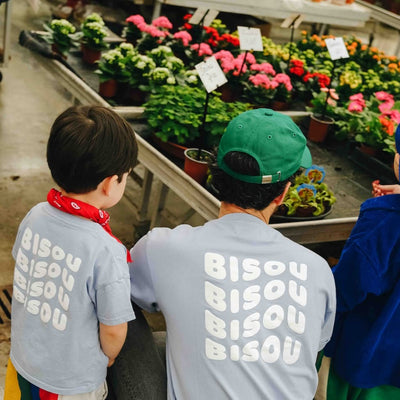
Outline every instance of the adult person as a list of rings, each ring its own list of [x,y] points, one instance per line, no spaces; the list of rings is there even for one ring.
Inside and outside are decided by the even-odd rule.
[[[345,245],[338,263],[333,269],[337,292],[337,313],[333,335],[324,352],[326,357],[322,360],[321,375],[329,374],[324,388],[319,388],[320,399],[345,400],[389,400],[400,399],[400,343],[398,339],[398,333],[400,322],[400,232],[398,228],[400,221],[400,184],[382,185],[376,180],[373,184],[373,198],[368,199],[361,205],[358,219]],[[400,126],[395,132],[396,152],[393,165],[395,177],[399,182],[399,172]]]
[[[268,109],[258,109],[245,112],[230,122],[220,142],[216,166],[212,170],[213,184],[218,192],[221,203],[219,218],[198,227],[181,225],[173,229],[155,227],[131,249],[131,298],[140,306],[149,311],[161,310],[166,320],[167,332],[167,362],[168,399],[190,400],[201,399],[313,399],[317,384],[317,374],[315,364],[318,352],[330,338],[335,314],[335,291],[333,277],[327,263],[318,255],[285,237],[268,225],[271,215],[283,199],[290,185],[290,181],[300,168],[311,166],[311,155],[301,130],[288,116]]]

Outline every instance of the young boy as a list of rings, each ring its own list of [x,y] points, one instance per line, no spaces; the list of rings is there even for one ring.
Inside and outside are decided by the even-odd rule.
[[[400,185],[381,185],[376,180],[373,184],[373,198],[368,199],[361,205],[359,217],[343,250],[339,262],[333,269],[337,294],[337,312],[332,339],[324,349],[325,358],[323,359],[322,376],[329,374],[325,385],[321,385],[320,396],[315,398],[319,400],[400,400],[400,343],[398,339],[400,322],[400,229]],[[397,152],[394,157],[393,169],[398,182],[399,175],[400,125],[395,136]]]
[[[10,358],[18,374],[18,381],[22,400],[25,394],[34,393],[41,399],[104,399],[107,394],[106,375],[108,366],[112,365],[126,338],[127,321],[135,319],[130,300],[130,284],[127,260],[129,254],[124,246],[110,232],[108,212],[102,211],[118,203],[124,192],[128,175],[137,162],[137,145],[134,133],[129,124],[110,109],[98,106],[82,106],[68,108],[53,123],[47,147],[47,161],[53,178],[61,190],[50,189],[46,201],[32,208],[20,225],[12,253],[16,261],[14,274]]]

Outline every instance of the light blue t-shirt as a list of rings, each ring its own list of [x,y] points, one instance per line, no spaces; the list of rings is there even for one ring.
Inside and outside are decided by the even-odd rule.
[[[326,261],[316,254],[288,239],[256,217],[242,213],[228,215],[199,227],[183,225],[174,229],[160,228],[153,229],[132,248],[131,281],[133,300],[148,311],[161,310],[166,319],[167,329],[167,352],[168,398],[182,400],[214,399],[289,400],[297,399],[312,400],[317,384],[316,360],[318,351],[328,342],[332,332],[335,313],[335,288],[332,274]]]
[[[12,253],[16,261],[13,288],[11,338],[11,359],[17,371],[30,382],[41,388],[54,393],[68,395],[91,392],[105,381],[108,359],[101,349],[99,338],[99,321],[106,325],[116,325],[135,319],[130,300],[129,270],[126,260],[126,248],[96,223],[61,211],[46,203],[40,203],[29,212],[20,225]]]

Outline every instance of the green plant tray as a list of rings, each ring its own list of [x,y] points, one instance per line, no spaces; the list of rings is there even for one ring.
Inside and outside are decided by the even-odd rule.
[[[271,222],[277,222],[275,223],[284,222],[295,222],[306,221],[319,220],[324,218],[330,214],[332,213],[333,207],[331,207],[328,211],[324,213],[317,216],[303,217],[289,216],[281,215],[277,215],[273,214],[271,217]]]

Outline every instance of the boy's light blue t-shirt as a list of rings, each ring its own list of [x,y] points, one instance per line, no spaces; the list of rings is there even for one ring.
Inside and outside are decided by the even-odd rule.
[[[20,225],[12,253],[16,261],[13,288],[11,340],[11,359],[16,369],[25,379],[41,388],[54,393],[68,395],[91,392],[105,381],[108,359],[101,349],[99,338],[99,321],[106,325],[116,325],[135,319],[130,300],[130,290],[129,275],[125,247],[109,234],[98,224],[89,220],[65,213],[46,203],[40,203],[29,212]]]
[[[165,317],[167,326],[167,347],[168,399],[190,400],[207,399],[247,399],[312,400],[317,384],[316,360],[318,351],[327,343],[332,333],[335,311],[335,288],[332,274],[326,261],[316,254],[288,239],[256,217],[237,212],[194,228],[184,224],[174,229],[155,228],[137,243],[131,251],[133,261],[131,269],[132,299],[149,311],[161,310]]]

